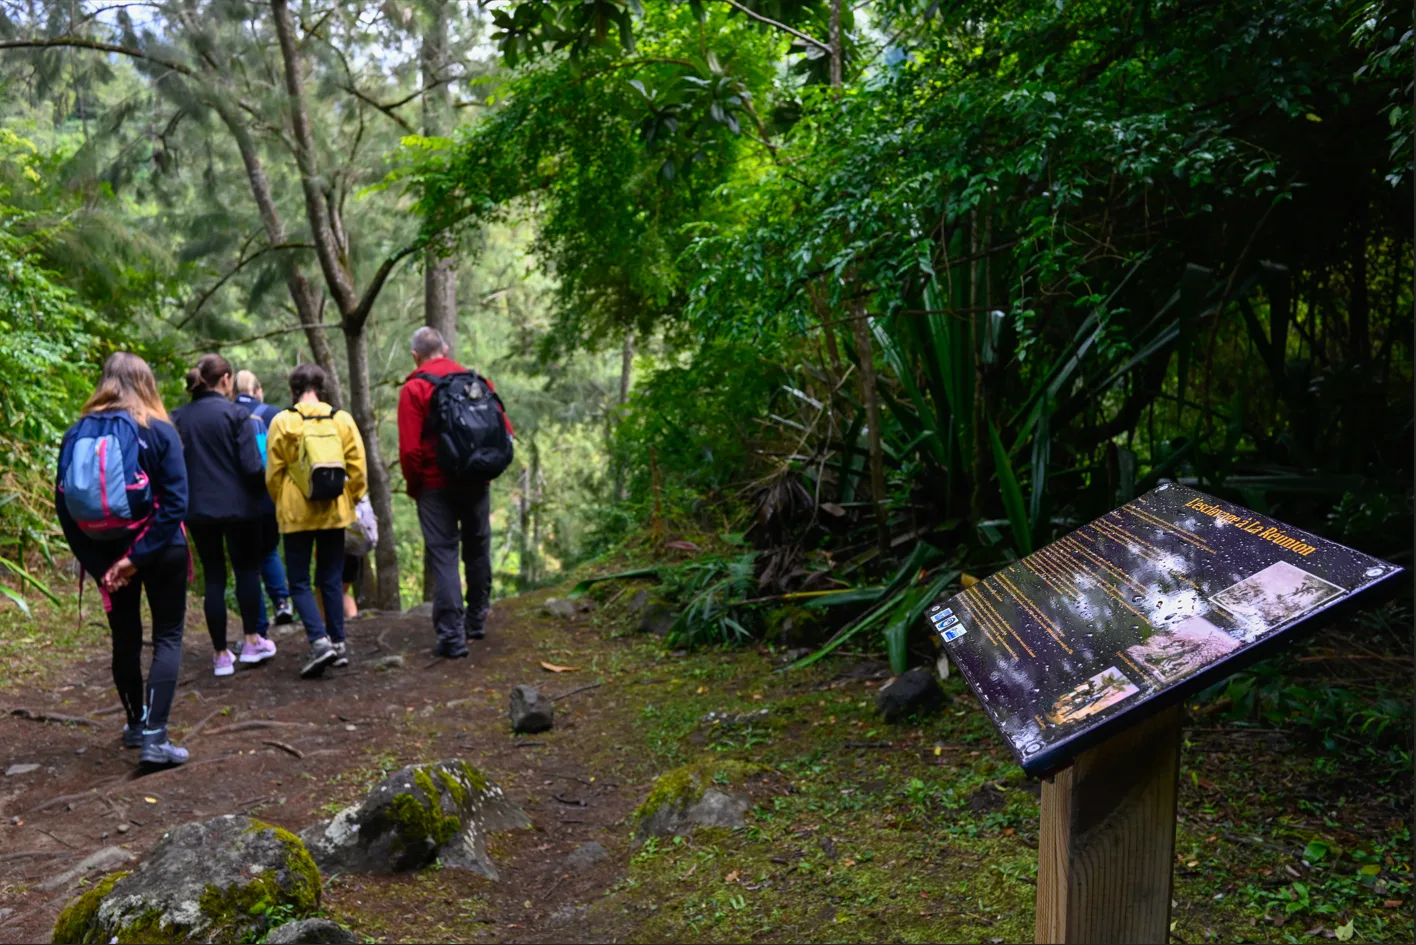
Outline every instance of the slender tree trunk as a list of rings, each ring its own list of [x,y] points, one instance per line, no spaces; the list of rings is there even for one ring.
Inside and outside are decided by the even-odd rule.
[[[832,0],[830,12],[828,43],[831,47],[830,56],[830,85],[834,88],[840,88],[843,83],[843,50],[841,36],[841,20],[843,0]]]
[[[451,236],[446,235],[434,241],[425,252],[425,324],[441,332],[455,358],[457,323],[455,246]],[[447,68],[448,40],[447,10],[445,0],[429,0],[427,18],[420,55],[423,83],[425,87],[443,78]],[[449,83],[423,93],[422,102],[423,134],[432,137],[446,134],[449,124],[450,102]]]
[[[324,325],[318,291],[309,281],[298,265],[292,262],[286,268],[286,285],[305,333],[314,360],[327,374],[329,383],[326,391],[332,406],[340,407],[344,399],[338,371]],[[234,138],[242,158],[251,190],[270,246],[283,245],[287,240],[286,229],[276,207],[269,180],[264,171],[257,146],[244,123],[223,102],[213,101],[212,105]]]
[[[621,411],[626,405],[632,378],[632,366],[634,350],[633,332],[627,332],[623,342],[622,350],[618,405]],[[620,501],[627,499],[623,462],[617,459],[615,463],[615,473],[614,496]]]
[[[882,557],[890,554],[890,537],[886,505],[886,491],[883,464],[883,450],[881,436],[881,417],[873,355],[873,343],[870,336],[871,331],[863,302],[856,300],[851,303],[853,337],[861,374],[862,397],[867,411],[869,463],[872,499],[877,525],[877,537]]]
[[[378,438],[368,363],[367,336],[362,330],[347,330],[345,335],[350,369],[350,389],[351,413],[364,435],[370,498],[378,525],[379,540],[375,550],[378,584],[377,600],[379,609],[386,611],[401,610],[399,575],[394,529],[389,472],[383,460]]]
[[[518,521],[518,584],[523,591],[528,585],[528,531],[530,492],[530,467],[523,467],[519,478]]]
[[[365,441],[370,499],[380,531],[376,554],[380,610],[401,610],[399,579],[389,474],[382,458],[373,403],[365,328],[369,311],[395,259],[391,258],[374,278],[362,299],[356,293],[347,253],[346,238],[323,187],[304,91],[303,63],[298,50],[288,0],[271,0],[274,24],[280,47],[295,147],[307,217],[327,291],[340,312],[348,356],[350,380],[350,410]]]
[[[969,228],[970,262],[968,272],[967,306],[973,313],[968,320],[973,329],[970,347],[973,356],[974,378],[973,414],[971,421],[973,430],[972,483],[970,514],[974,522],[983,519],[985,468],[984,456],[988,451],[989,440],[985,427],[985,404],[980,345],[981,339],[978,331],[979,319],[976,311],[980,304],[978,251],[979,241],[977,211],[971,211]]]

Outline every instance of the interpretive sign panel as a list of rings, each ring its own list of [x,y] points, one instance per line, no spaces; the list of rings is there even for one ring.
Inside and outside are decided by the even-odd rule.
[[[1056,770],[1083,750],[1270,652],[1286,634],[1400,574],[1401,568],[1178,484],[1165,484],[957,594],[930,605],[924,617],[943,640],[947,652],[1011,746],[1026,773],[1037,776]]]

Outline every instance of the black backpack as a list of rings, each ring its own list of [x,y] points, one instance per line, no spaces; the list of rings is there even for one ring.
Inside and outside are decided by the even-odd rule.
[[[424,429],[437,437],[436,457],[439,467],[454,481],[489,481],[498,477],[511,464],[514,454],[512,440],[504,424],[504,408],[499,397],[476,372],[469,371],[437,376],[419,372],[415,376],[432,384],[434,388]]]

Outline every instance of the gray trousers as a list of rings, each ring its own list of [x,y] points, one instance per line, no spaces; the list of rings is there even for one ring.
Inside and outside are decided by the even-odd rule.
[[[434,579],[434,625],[439,642],[464,643],[468,630],[480,630],[489,610],[492,576],[488,485],[484,483],[426,490],[417,501],[419,520],[425,543],[425,551]],[[465,604],[461,592],[461,577],[458,571],[459,543],[467,580]]]

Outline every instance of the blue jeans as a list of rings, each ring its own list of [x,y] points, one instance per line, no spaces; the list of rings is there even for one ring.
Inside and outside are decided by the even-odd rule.
[[[267,522],[263,522],[263,528],[269,530],[264,532],[262,537],[264,556],[260,566],[260,574],[266,595],[270,600],[272,610],[276,607],[279,601],[290,598],[290,593],[286,583],[286,575],[279,551],[279,533],[273,515]],[[258,614],[257,631],[262,637],[268,637],[269,621],[266,609],[263,604]]]
[[[306,629],[308,639],[311,643],[327,635],[333,643],[343,642],[345,638],[342,581],[345,530],[341,528],[287,533],[284,537],[286,563],[292,602]],[[315,597],[317,590],[324,605],[326,619],[322,619]],[[312,557],[315,571],[313,590],[311,583],[311,569]]]

